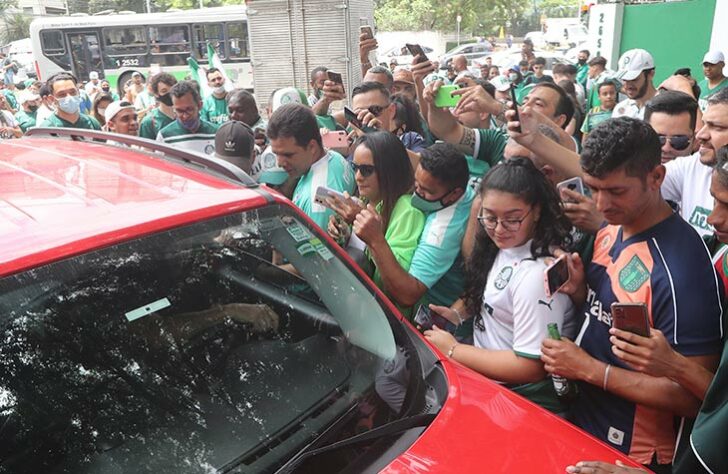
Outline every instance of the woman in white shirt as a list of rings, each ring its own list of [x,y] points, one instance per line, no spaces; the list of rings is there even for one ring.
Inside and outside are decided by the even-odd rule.
[[[558,413],[566,411],[553,390],[553,384],[540,359],[541,341],[548,336],[547,325],[555,322],[563,335],[573,336],[575,328],[572,304],[568,296],[558,293],[550,298],[545,295],[544,274],[551,249],[569,244],[571,225],[563,213],[560,200],[554,187],[527,158],[515,158],[495,166],[484,178],[481,185],[482,206],[478,216],[479,226],[472,254],[466,262],[466,283],[464,295],[449,308],[431,305],[430,309],[456,324],[474,316],[474,345],[458,343],[451,334],[436,327],[425,332],[425,336],[449,357],[503,384],[543,407]]]

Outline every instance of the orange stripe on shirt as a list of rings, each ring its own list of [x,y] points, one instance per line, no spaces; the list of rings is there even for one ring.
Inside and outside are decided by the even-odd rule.
[[[611,287],[617,301],[625,303],[646,303],[650,326],[653,326],[652,304],[652,291],[650,277],[654,267],[654,262],[647,242],[639,242],[631,245],[622,251],[617,260],[611,265],[606,268],[611,282]]]
[[[648,464],[652,462],[654,453],[656,453],[658,464],[671,464],[674,451],[677,434],[674,427],[674,415],[666,411],[649,408],[641,405],[635,405],[635,412],[630,450],[628,455],[632,459],[643,464]]]

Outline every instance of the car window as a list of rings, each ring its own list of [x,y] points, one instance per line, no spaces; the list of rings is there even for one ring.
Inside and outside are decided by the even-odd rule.
[[[418,359],[393,315],[385,313],[375,295],[291,209],[275,205],[150,235],[0,279],[0,320],[4,344],[0,348],[0,448],[3,471],[16,473],[59,472],[90,473],[127,472],[183,473],[190,472],[268,472],[334,425],[344,438],[397,418],[405,401],[410,380],[407,364]],[[339,472],[344,466],[324,463],[321,472]]]

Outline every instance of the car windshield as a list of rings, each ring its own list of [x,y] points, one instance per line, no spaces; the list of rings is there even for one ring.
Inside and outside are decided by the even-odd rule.
[[[0,279],[0,313],[3,341],[0,351],[0,471],[18,473],[96,473],[271,472],[323,433],[338,432],[329,442],[367,430],[398,418],[408,396],[410,362],[418,360],[395,316],[385,313],[375,295],[289,208],[275,205],[150,235]],[[319,460],[323,473],[342,470],[341,459]]]

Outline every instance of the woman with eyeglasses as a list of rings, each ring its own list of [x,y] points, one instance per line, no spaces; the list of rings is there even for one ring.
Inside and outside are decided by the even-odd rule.
[[[414,185],[414,176],[405,147],[394,134],[386,132],[371,132],[360,137],[354,145],[353,164],[360,203],[356,204],[349,198],[346,203],[336,199],[329,198],[329,202],[338,215],[330,217],[328,229],[329,234],[343,245],[348,241],[350,233],[348,224],[353,224],[353,231],[368,247],[384,243],[402,267],[408,269],[425,223],[425,215],[410,204]],[[381,277],[375,266],[373,280],[381,288]],[[357,206],[357,212],[351,213],[351,206]],[[369,258],[373,261],[371,254],[367,251]]]
[[[576,323],[573,317],[573,306],[569,297],[560,293],[547,297],[544,283],[544,274],[551,249],[568,245],[570,225],[560,206],[560,199],[555,189],[529,159],[515,158],[497,165],[486,174],[481,185],[482,206],[478,216],[479,226],[472,254],[465,262],[466,282],[463,297],[449,308],[430,305],[431,310],[455,324],[472,317],[474,345],[458,343],[451,334],[437,327],[425,332],[425,336],[449,357],[492,379],[504,384],[534,402],[556,413],[563,413],[565,409],[558,400],[552,382],[540,360],[542,340],[548,336],[547,325],[555,322],[562,335],[573,337]]]

